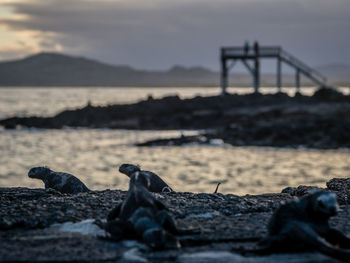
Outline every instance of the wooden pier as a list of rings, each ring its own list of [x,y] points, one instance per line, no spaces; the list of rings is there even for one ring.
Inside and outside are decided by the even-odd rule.
[[[221,47],[221,82],[222,94],[227,94],[229,71],[235,64],[237,61],[241,61],[251,74],[253,78],[254,92],[259,92],[260,82],[260,61],[262,58],[271,59],[277,59],[277,73],[276,84],[279,92],[281,91],[282,81],[282,61],[295,69],[295,79],[297,92],[300,92],[300,76],[301,74],[313,81],[317,85],[322,86],[326,86],[326,79],[324,76],[278,46],[260,46],[255,45],[255,47]],[[227,63],[231,62],[231,64]]]

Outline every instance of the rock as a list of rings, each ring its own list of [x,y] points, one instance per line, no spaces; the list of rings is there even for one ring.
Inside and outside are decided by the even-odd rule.
[[[350,113],[350,97],[329,89],[320,89],[311,97],[300,94],[292,98],[284,94],[257,94],[198,97],[190,99],[181,99],[176,96],[147,100],[132,104],[122,105],[110,105],[102,107],[90,105],[79,109],[64,111],[52,117],[16,117],[0,120],[0,125],[6,128],[13,129],[17,127],[57,128],[70,127],[106,128],[119,129],[123,128],[148,130],[181,129],[212,130],[197,137],[190,136],[142,143],[140,146],[175,145],[181,145],[190,143],[209,144],[211,140],[216,144],[247,145],[285,147],[309,147],[327,149],[350,147],[350,121],[347,117]]]
[[[106,232],[98,226],[95,224],[95,220],[93,219],[87,219],[80,222],[74,223],[70,222],[66,222],[62,224],[54,224],[50,226],[50,229],[53,230],[64,232],[79,233],[83,235],[88,235],[98,237],[102,237],[106,236]]]
[[[48,262],[53,261],[78,262],[131,262],[136,260],[142,262],[213,262],[213,256],[216,263],[232,261],[241,262],[337,262],[329,258],[316,253],[281,254],[258,257],[244,257],[231,252],[232,248],[251,248],[256,246],[258,240],[266,236],[267,232],[266,227],[273,212],[281,203],[290,201],[294,199],[289,193],[239,196],[235,195],[181,193],[153,194],[166,204],[171,214],[176,220],[180,228],[202,228],[201,237],[214,241],[208,245],[184,247],[178,250],[169,250],[153,251],[135,241],[112,242],[106,237],[101,239],[94,234],[103,232],[95,224],[102,226],[107,214],[114,206],[125,198],[125,192],[117,190],[94,191],[75,195],[60,194],[55,191],[48,192],[43,189],[13,188],[0,188],[0,262]],[[330,224],[346,234],[350,234],[350,222],[348,218],[350,211],[350,206],[342,202],[340,213],[331,220]],[[228,238],[236,242],[216,242],[221,238]],[[311,187],[303,186],[299,189],[310,189]],[[350,193],[346,191],[337,193]]]
[[[314,98],[325,101],[343,101],[347,100],[347,96],[344,95],[340,92],[333,88],[329,87],[322,87],[318,89],[313,95]]]
[[[127,248],[92,237],[71,233],[63,233],[45,230],[34,230],[26,231],[22,230],[17,232],[12,232],[7,237],[5,232],[0,232],[0,240],[1,244],[0,251],[0,261],[3,262],[114,262],[122,257],[123,252],[127,250]]]
[[[141,143],[137,143],[136,146],[178,146],[190,144],[196,144],[200,145],[204,144],[208,144],[210,143],[205,136],[197,135],[195,136],[182,136],[177,138],[161,139],[157,139],[148,141]]]
[[[292,196],[302,197],[303,196],[308,195],[316,191],[325,190],[323,189],[318,187],[310,186],[306,186],[300,185],[302,186],[294,187],[288,187],[283,189],[282,192],[282,193],[286,193],[291,195]]]
[[[350,178],[334,178],[332,179],[326,183],[328,189],[335,192],[337,195],[338,202],[341,204],[350,204]]]
[[[334,262],[335,263],[340,262],[329,258],[329,257],[319,254],[304,253],[300,254],[281,254],[265,256],[256,256],[244,257],[240,255],[228,252],[220,251],[209,251],[207,252],[200,252],[196,253],[184,254],[180,256],[178,262],[191,263],[209,263],[213,262],[220,263],[234,262],[239,263],[277,263],[281,262],[288,263],[296,263],[294,262],[303,263],[330,263]]]
[[[350,178],[334,178],[332,179],[326,183],[328,189],[334,191],[350,191]]]
[[[206,252],[201,252],[188,254],[184,254],[179,257],[179,262],[184,262],[189,263],[196,262],[201,263],[210,262],[214,262],[214,261],[218,263],[235,262],[239,263],[242,262],[249,262],[249,259],[246,258],[240,255],[224,251],[210,251]]]

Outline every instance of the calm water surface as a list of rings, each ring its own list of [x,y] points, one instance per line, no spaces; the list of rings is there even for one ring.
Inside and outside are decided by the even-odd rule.
[[[350,177],[350,151],[346,149],[331,151],[296,149],[282,149],[262,147],[234,147],[226,145],[216,146],[156,147],[137,148],[132,143],[163,137],[180,136],[180,131],[151,131],[101,130],[77,129],[53,130],[24,129],[12,131],[0,130],[0,187],[11,186],[42,187],[42,182],[27,178],[28,168],[39,165],[47,165],[54,170],[69,172],[77,176],[92,189],[127,189],[128,183],[127,177],[119,173],[117,169],[120,164],[126,162],[140,164],[143,169],[154,171],[165,179],[176,191],[213,192],[217,182],[222,182],[220,189],[221,193],[252,194],[270,192],[280,192],[285,186],[296,186],[302,184],[324,186],[326,181],[334,177]],[[150,94],[155,97],[178,93],[182,97],[191,97],[197,94],[214,95],[219,93],[219,89],[205,89],[195,88],[175,89],[167,88],[137,89],[106,88],[22,89],[0,89],[0,118],[16,115],[52,115],[65,108],[74,108],[84,106],[89,99],[95,105],[133,102],[145,98]],[[187,131],[191,134],[196,132]]]

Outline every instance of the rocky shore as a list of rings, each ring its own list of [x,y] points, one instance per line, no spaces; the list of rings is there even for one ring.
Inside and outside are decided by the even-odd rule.
[[[275,254],[261,257],[253,256],[244,257],[232,252],[232,248],[252,248],[256,246],[258,240],[267,234],[266,225],[273,211],[283,202],[288,202],[299,196],[307,195],[313,187],[301,186],[297,188],[287,188],[281,193],[258,195],[237,196],[232,194],[179,193],[172,193],[152,194],[169,207],[171,215],[175,218],[179,226],[183,228],[200,228],[202,237],[213,241],[208,244],[189,246],[176,250],[152,251],[144,245],[135,241],[112,242],[105,237],[105,232],[100,228],[108,213],[116,204],[124,200],[126,192],[115,190],[94,191],[75,195],[62,194],[53,190],[18,188],[0,188],[0,262],[155,262],[225,262],[229,261],[242,262],[339,262],[317,253]],[[349,221],[350,211],[350,179],[333,179],[327,183],[326,191],[336,192],[341,208],[340,214],[331,219],[331,225],[346,234],[350,234],[350,225]],[[228,238],[231,242],[216,242],[220,238]]]
[[[89,105],[80,109],[64,111],[52,117],[16,117],[0,120],[0,126],[9,129],[21,127],[30,127],[50,129],[60,129],[66,127],[156,130],[181,129],[192,129],[205,130],[200,138],[173,138],[159,142],[145,142],[145,145],[180,145],[193,142],[206,142],[218,138],[229,144],[241,146],[246,145],[288,147],[337,148],[350,147],[350,96],[346,96],[334,90],[324,88],[319,90],[312,96],[304,96],[300,94],[292,97],[282,93],[264,95],[260,94],[234,95],[207,97],[197,97],[190,99],[181,99],[176,96],[154,99],[150,97],[146,100],[135,104],[121,105],[113,105],[102,107]]]

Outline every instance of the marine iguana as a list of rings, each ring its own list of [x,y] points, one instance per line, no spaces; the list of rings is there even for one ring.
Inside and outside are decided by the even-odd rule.
[[[131,178],[133,174],[138,173],[140,178],[141,177],[145,177],[149,178],[150,183],[146,188],[151,192],[173,192],[173,191],[159,176],[152,172],[148,171],[141,170],[140,166],[135,165],[131,164],[122,164],[119,168],[119,172],[123,173],[124,174]]]
[[[160,201],[155,198],[148,190],[150,183],[149,177],[141,176],[136,172],[131,177],[128,192],[124,201],[115,207],[107,216],[107,223],[105,227],[106,231],[111,234],[112,239],[117,240],[135,238],[141,240],[153,249],[179,248],[180,244],[175,235],[184,235],[198,233],[198,230],[186,230],[178,228],[174,219],[169,215],[167,207]]]
[[[244,254],[250,253],[257,254],[269,254],[277,252],[281,252],[309,250],[317,251],[334,258],[345,261],[350,262],[350,239],[339,231],[329,226],[329,219],[337,214],[338,209],[338,205],[335,194],[330,192],[318,191],[300,199],[280,206],[274,213],[268,225],[268,237],[264,239],[260,242],[260,247],[256,249],[238,251]]]
[[[41,179],[45,185],[45,189],[51,188],[56,190],[62,193],[73,194],[84,192],[88,192],[90,191],[78,178],[71,174],[67,173],[60,172],[56,172],[51,170],[47,167],[35,167],[30,169],[28,173],[28,177],[32,178]]]

